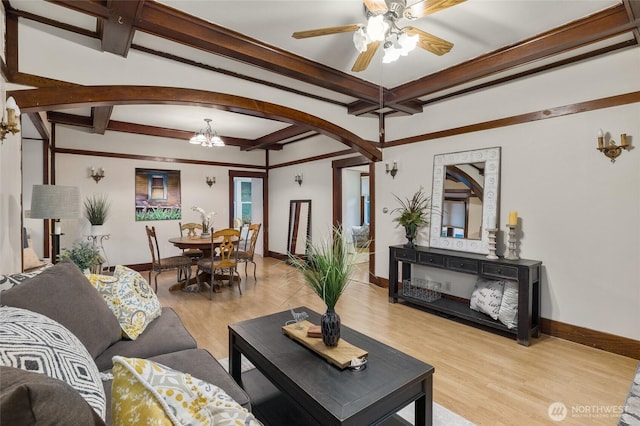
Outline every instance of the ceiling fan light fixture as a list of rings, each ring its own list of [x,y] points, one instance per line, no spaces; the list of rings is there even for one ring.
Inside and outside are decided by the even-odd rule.
[[[366,33],[371,40],[372,41],[383,41],[386,35],[390,25],[386,21],[384,15],[375,15],[368,18]]]
[[[390,63],[395,61],[400,57],[401,53],[401,49],[396,48],[393,44],[394,43],[388,43],[388,47],[386,43],[384,49],[384,55],[382,61],[384,64]]]
[[[371,40],[365,30],[364,27],[360,27],[357,31],[354,32],[353,38],[353,42],[355,47],[357,51],[361,53],[366,51],[367,47]]]
[[[406,33],[407,32],[403,32],[398,38],[398,43],[400,47],[400,56],[406,56],[410,52],[416,47],[419,40],[418,34],[411,36]]]

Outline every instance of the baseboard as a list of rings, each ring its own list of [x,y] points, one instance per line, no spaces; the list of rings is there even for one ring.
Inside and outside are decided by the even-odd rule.
[[[541,318],[540,329],[542,333],[592,347],[636,359],[640,359],[640,341],[582,327],[570,324],[563,323],[545,318]]]
[[[540,332],[548,335],[617,354],[640,360],[640,341],[582,327],[564,323],[545,318],[541,318],[540,323]],[[388,289],[389,284],[388,279],[376,276],[370,281]]]

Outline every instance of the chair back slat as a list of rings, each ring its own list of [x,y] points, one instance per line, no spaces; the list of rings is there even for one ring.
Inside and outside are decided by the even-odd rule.
[[[160,257],[159,247],[158,246],[156,234],[154,226],[150,227],[149,226],[145,226],[148,239],[149,246],[152,258],[152,265],[157,265],[159,261]]]
[[[219,252],[219,257],[215,261],[216,265],[223,265],[227,264],[231,265],[237,263],[237,250],[235,250],[235,245],[238,241],[240,237],[240,231],[232,228],[227,228],[212,233],[211,242],[212,256],[214,256],[215,250],[217,248]],[[215,266],[218,267],[225,267],[223,266]]]
[[[197,237],[197,233],[196,230],[202,231],[203,227],[202,224],[194,223],[187,223],[183,224],[179,222],[180,232],[181,237],[184,237],[184,231],[187,231],[187,237]]]

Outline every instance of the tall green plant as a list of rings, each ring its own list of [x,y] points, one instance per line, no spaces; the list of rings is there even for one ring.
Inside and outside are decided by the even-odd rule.
[[[307,283],[311,288],[324,302],[328,310],[334,310],[336,303],[348,285],[355,264],[353,258],[349,256],[345,239],[341,228],[333,228],[333,235],[317,244],[308,243],[306,260],[289,253],[290,263],[301,272]]]
[[[405,198],[404,200],[393,194],[396,199],[399,203],[400,207],[394,209],[391,213],[399,213],[399,215],[392,219],[400,225],[414,230],[422,226],[429,224],[431,209],[431,197],[426,195],[422,187],[420,187],[418,191],[415,192],[411,198]]]
[[[110,205],[107,195],[101,194],[95,194],[84,199],[85,214],[91,225],[103,225],[108,217]]]

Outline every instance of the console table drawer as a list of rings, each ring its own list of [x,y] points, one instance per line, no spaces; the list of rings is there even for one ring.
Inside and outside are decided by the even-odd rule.
[[[450,258],[447,261],[447,267],[448,269],[471,273],[478,273],[478,262],[473,260],[454,259]]]
[[[518,280],[518,268],[509,266],[489,264],[484,262],[481,266],[481,273],[485,275],[494,276],[500,278],[514,279]]]
[[[423,264],[436,266],[443,267],[445,266],[445,257],[441,255],[437,254],[429,253],[419,253],[418,258],[418,263]]]
[[[395,256],[397,260],[403,261],[416,262],[416,251],[414,250],[395,250]]]

